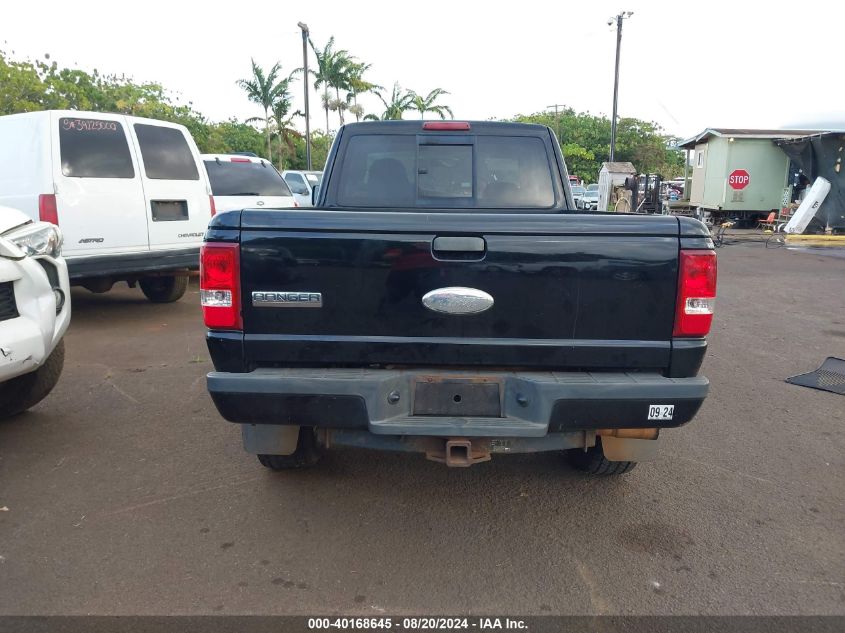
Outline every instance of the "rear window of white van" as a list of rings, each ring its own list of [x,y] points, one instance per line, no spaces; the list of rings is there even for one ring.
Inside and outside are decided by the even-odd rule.
[[[124,128],[120,122],[105,120],[65,117],[59,119],[59,136],[62,174],[67,177],[116,178],[134,178],[134,168]]]
[[[183,180],[199,180],[199,175],[195,159],[181,130],[174,128],[144,124],[135,124],[134,127],[139,143],[147,178],[154,179]]]

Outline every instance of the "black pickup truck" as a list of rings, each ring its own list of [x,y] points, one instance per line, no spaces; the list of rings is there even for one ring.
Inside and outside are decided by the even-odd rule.
[[[654,456],[660,430],[689,423],[706,397],[709,381],[697,374],[705,352],[715,299],[716,261],[708,229],[691,218],[574,212],[567,171],[557,142],[548,127],[512,123],[399,121],[349,124],[340,129],[330,152],[314,210],[233,210],[212,218],[201,255],[201,294],[209,348],[215,369],[207,378],[209,392],[223,418],[242,425],[245,448],[272,470],[311,465],[331,445],[421,452],[450,466],[466,466],[490,459],[491,454],[562,450],[576,467],[595,474],[619,474]]]

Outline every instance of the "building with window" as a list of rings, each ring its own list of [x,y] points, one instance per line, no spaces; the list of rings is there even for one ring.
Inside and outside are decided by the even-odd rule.
[[[708,128],[697,135],[680,143],[678,147],[688,152],[688,162],[691,166],[691,184],[689,192],[689,204],[718,218],[725,217],[738,218],[746,224],[752,224],[759,218],[765,217],[772,211],[778,211],[789,202],[791,180],[790,159],[784,151],[774,143],[775,139],[801,138],[818,132],[814,130],[771,130]]]

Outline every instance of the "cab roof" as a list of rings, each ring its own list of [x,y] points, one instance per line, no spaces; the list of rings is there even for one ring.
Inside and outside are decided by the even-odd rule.
[[[345,124],[341,129],[343,134],[380,133],[409,134],[435,134],[439,135],[460,134],[515,135],[537,136],[550,133],[550,129],[546,126],[538,124],[497,121],[464,121],[442,120],[397,120],[395,121],[368,121]],[[469,128],[457,129],[436,129],[444,125],[466,124]]]

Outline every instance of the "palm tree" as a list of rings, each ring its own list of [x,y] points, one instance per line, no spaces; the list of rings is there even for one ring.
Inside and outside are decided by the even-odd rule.
[[[281,71],[281,64],[277,62],[267,74],[252,58],[252,77],[248,79],[241,79],[236,82],[247,94],[249,100],[263,107],[264,111],[265,133],[267,144],[268,159],[272,161],[270,127],[270,111],[280,95],[287,94],[292,75],[285,79],[277,81],[278,76]]]
[[[275,130],[279,143],[279,159],[278,163],[280,172],[285,169],[285,149],[290,154],[295,153],[295,142],[297,138],[301,138],[301,135],[292,125],[293,118],[297,116],[305,116],[298,110],[290,114],[290,109],[292,106],[292,99],[289,93],[285,93],[273,104],[272,111],[272,117]]]
[[[334,107],[332,109],[338,112],[340,126],[345,122],[344,112],[347,108],[349,98],[347,93],[346,100],[341,99],[340,91],[342,90],[348,93],[352,90],[352,81],[357,63],[354,57],[350,56],[346,51],[337,51],[331,61],[329,75],[330,73],[330,84],[335,90],[335,98],[333,102]]]
[[[375,92],[376,96],[381,100],[385,107],[385,111],[380,118],[373,115],[367,115],[364,120],[402,120],[403,113],[413,108],[415,93],[409,90],[403,90],[397,81],[395,82],[389,100],[385,99],[381,92]]]
[[[354,64],[354,60],[346,50],[334,50],[335,36],[331,36],[325,46],[320,50],[309,37],[309,43],[317,59],[317,70],[313,72],[315,79],[314,88],[318,90],[323,87],[322,103],[326,116],[326,132],[329,133],[329,111],[332,107],[332,101],[329,95],[329,89],[334,88],[336,92],[336,101],[340,101],[340,90],[347,90],[349,69]],[[342,110],[338,109],[340,122],[343,123],[343,115]]]
[[[347,103],[352,102],[348,109],[356,117],[356,121],[360,121],[363,116],[363,108],[358,105],[357,98],[358,94],[362,94],[368,92],[375,92],[383,89],[383,87],[367,81],[363,78],[364,73],[370,69],[371,65],[363,63],[355,63],[353,62],[348,70],[347,82],[349,86],[349,91],[347,95]]]
[[[348,107],[348,110],[356,117],[356,121],[360,121],[364,116],[364,110],[362,106],[356,103],[354,103]]]
[[[343,125],[344,119],[343,112],[349,109],[349,104],[345,101],[339,98],[330,99],[329,104],[329,109],[334,112],[338,112],[340,124]]]
[[[335,107],[339,116],[340,126],[345,123],[344,112],[347,108],[348,104],[346,100],[341,99],[340,90],[349,91],[351,87],[350,83],[351,69],[354,63],[353,58],[346,56],[338,56],[335,61],[335,65],[333,71],[333,85],[336,92]]]
[[[447,112],[450,118],[454,118],[451,109],[445,105],[435,105],[436,100],[441,96],[450,94],[449,92],[440,88],[435,88],[425,97],[415,94],[411,108],[420,112],[420,118],[423,119],[426,112],[432,112],[440,116],[441,119],[445,119]]]

